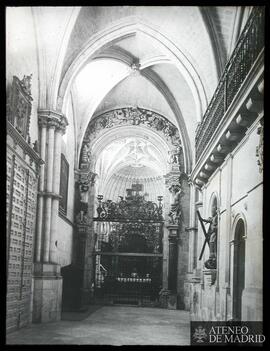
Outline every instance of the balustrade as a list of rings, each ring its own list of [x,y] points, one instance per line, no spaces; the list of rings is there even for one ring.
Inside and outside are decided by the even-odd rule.
[[[209,142],[214,132],[217,128],[244,81],[262,50],[264,46],[264,7],[255,7],[252,12],[232,54],[230,59],[226,65],[216,90],[203,117],[202,121],[197,130],[195,139],[196,153],[196,161],[197,161]]]

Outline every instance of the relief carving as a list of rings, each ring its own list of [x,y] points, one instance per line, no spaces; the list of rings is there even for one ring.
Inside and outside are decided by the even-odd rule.
[[[157,131],[165,137],[169,141],[174,145],[181,145],[179,133],[177,128],[167,119],[161,115],[151,111],[138,107],[127,107],[106,112],[99,116],[91,120],[88,126],[86,133],[86,139],[93,141],[104,129],[118,126],[129,125],[143,125]]]
[[[9,93],[7,110],[7,114],[8,120],[27,141],[29,134],[29,129],[31,110],[32,106],[31,87],[31,83],[32,75],[29,76],[24,76],[22,80],[15,76],[13,76],[12,86]]]
[[[78,184],[79,184],[80,197],[80,201],[86,203],[88,203],[88,199],[89,191],[90,186],[94,186],[97,174],[93,172],[90,171],[86,173],[80,173],[79,176]]]
[[[169,158],[168,163],[172,165],[172,169],[174,169],[176,167],[177,170],[178,168],[180,172],[181,164],[182,148],[181,144],[179,144],[174,146],[173,150],[168,152],[169,154]]]
[[[90,146],[89,143],[84,143],[82,147],[81,160],[81,168],[84,168],[90,166],[91,158]]]
[[[259,141],[259,145],[256,148],[256,157],[258,158],[257,163],[259,166],[259,172],[262,173],[263,171],[263,152],[264,134],[264,121],[263,118],[260,122],[260,125],[257,130],[257,133],[260,137]]]

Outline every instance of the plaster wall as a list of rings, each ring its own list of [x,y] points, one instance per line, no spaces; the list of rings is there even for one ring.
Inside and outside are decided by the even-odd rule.
[[[262,287],[263,283],[262,274],[262,262],[263,258],[262,249],[262,206],[263,194],[262,175],[257,164],[256,149],[259,143],[259,138],[257,131],[259,124],[258,120],[250,127],[241,143],[227,157],[222,165],[218,168],[202,191],[203,205],[201,212],[203,218],[208,218],[210,214],[211,197],[214,193],[218,196],[219,211],[220,209],[217,249],[217,273],[215,282],[212,286],[207,280],[206,269],[197,262],[200,278],[190,283],[191,309],[191,315],[194,320],[227,320],[232,318],[234,288],[233,283],[234,241],[236,223],[241,217],[246,225],[245,252],[245,285],[242,297],[242,320],[262,320]],[[210,251],[205,250],[203,261],[207,259]],[[204,235],[199,230],[198,235]]]
[[[67,208],[67,212],[65,216],[58,216],[57,231],[57,240],[58,258],[58,262],[62,267],[71,264],[72,259],[73,241],[73,229],[74,213],[74,209],[75,179],[74,169],[75,157],[75,145],[74,118],[72,108],[69,108],[66,113],[67,118],[69,123],[66,129],[66,132],[62,139],[61,152],[65,157],[69,165],[68,191]]]

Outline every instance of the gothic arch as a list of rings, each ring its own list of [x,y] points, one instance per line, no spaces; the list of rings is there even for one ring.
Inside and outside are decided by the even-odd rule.
[[[89,122],[84,137],[84,143],[87,144],[87,148],[92,149],[97,153],[100,153],[104,144],[104,137],[106,145],[112,138],[116,138],[123,134],[121,131],[129,131],[132,127],[132,130],[142,132],[154,138],[155,144],[161,143],[163,149],[170,150],[172,151],[176,145],[181,145],[180,134],[176,126],[165,117],[153,111],[137,107],[137,108],[126,107],[112,110],[103,113],[97,116]],[[79,166],[81,163],[81,159],[82,155],[79,156]],[[80,155],[82,152],[83,144],[80,149]],[[183,150],[183,155],[185,158],[185,150]]]
[[[231,254],[233,256],[231,260],[230,259],[231,265],[230,269],[232,277],[231,281],[232,291],[232,315],[233,319],[238,320],[242,320],[242,316],[243,292],[245,288],[246,274],[245,272],[246,268],[246,229],[247,231],[246,225],[245,218],[242,214],[236,215],[233,225],[233,229],[232,234],[233,236]]]
[[[247,237],[247,223],[245,215],[241,212],[239,212],[235,217],[232,224],[230,236],[230,241],[234,241],[235,239],[236,232],[237,226],[238,225],[240,220],[242,220],[244,226],[245,236],[244,238],[246,239]]]
[[[137,32],[141,32],[151,37],[151,39],[159,43],[167,51],[170,61],[174,63],[186,80],[193,94],[195,100],[197,120],[200,120],[207,105],[207,99],[205,89],[198,73],[185,52],[183,48],[179,49],[174,43],[156,28],[153,26],[145,23],[142,19],[136,16],[132,16],[124,20],[117,21],[113,26],[96,34],[91,38],[77,57],[72,63],[64,74],[59,87],[57,101],[57,109],[64,110],[65,108],[67,94],[74,78],[79,71],[94,54],[99,50],[106,47],[109,44],[113,42],[127,37],[128,36],[133,35]],[[159,63],[158,60],[155,64]]]
[[[150,67],[145,66],[141,74],[143,76],[153,84],[161,93],[163,95],[174,114],[178,125],[180,130],[180,139],[185,151],[184,153],[184,157],[186,173],[188,173],[191,171],[192,163],[192,153],[190,139],[187,130],[185,122],[180,108],[175,98],[170,90],[165,83]],[[114,52],[110,52],[109,57],[115,60],[118,60],[126,64],[132,62],[132,58],[127,56],[122,53],[115,54]],[[93,116],[89,118],[91,119],[96,115],[92,115],[92,108],[91,106],[86,110],[86,115]],[[79,139],[79,151],[82,144],[83,139],[81,136]],[[82,135],[87,130],[87,124],[83,128]],[[127,77],[122,77],[118,84],[126,78]],[[167,59],[166,63],[171,64]],[[103,55],[100,56],[103,57]]]
[[[214,200],[216,203],[216,208],[219,212],[220,204],[219,197],[217,192],[216,191],[212,193],[210,199],[208,203],[208,212],[209,216],[212,216],[213,214],[211,212]]]

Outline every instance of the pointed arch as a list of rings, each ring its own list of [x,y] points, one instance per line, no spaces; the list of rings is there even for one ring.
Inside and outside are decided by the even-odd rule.
[[[79,71],[86,63],[98,50],[103,49],[114,42],[136,34],[137,32],[141,32],[150,37],[153,41],[162,46],[171,62],[175,65],[186,80],[191,90],[194,97],[197,120],[200,120],[207,105],[207,99],[205,89],[198,73],[188,57],[188,55],[183,48],[179,49],[172,41],[152,25],[147,24],[140,18],[136,16],[132,16],[124,20],[119,21],[109,28],[99,32],[92,36],[90,40],[86,44],[83,50],[80,52],[64,74],[59,86],[57,101],[57,109],[64,111],[65,107],[67,93],[69,90],[73,80]]]

